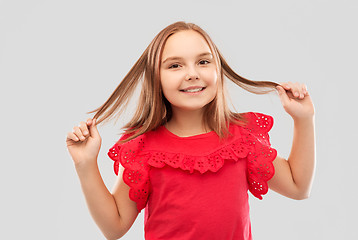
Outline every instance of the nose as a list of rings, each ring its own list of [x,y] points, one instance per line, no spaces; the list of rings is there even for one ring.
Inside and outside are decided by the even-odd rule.
[[[196,75],[192,74],[190,75],[188,74],[185,79],[188,80],[198,79],[200,78]]]
[[[199,79],[199,77],[196,71],[194,70],[196,69],[190,68],[188,71],[188,72],[185,78],[186,80],[190,80]]]

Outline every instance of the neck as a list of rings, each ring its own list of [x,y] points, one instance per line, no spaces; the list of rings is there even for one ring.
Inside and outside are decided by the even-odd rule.
[[[170,121],[166,123],[166,128],[170,131],[176,135],[181,136],[191,136],[204,133],[206,133],[211,130],[209,128],[205,129],[205,127],[202,121],[203,119],[203,113],[204,113],[203,109],[195,110],[192,111],[179,109],[172,109],[173,113],[172,117]]]

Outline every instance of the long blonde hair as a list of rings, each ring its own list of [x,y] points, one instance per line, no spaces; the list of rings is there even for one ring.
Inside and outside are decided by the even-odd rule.
[[[94,118],[96,118],[98,124],[109,119],[116,114],[118,118],[127,107],[129,100],[132,96],[139,82],[142,81],[141,93],[139,99],[136,111],[132,119],[121,129],[131,136],[121,142],[124,143],[146,132],[156,129],[171,119],[172,115],[171,105],[163,95],[160,80],[160,66],[163,49],[168,38],[179,31],[192,30],[201,34],[209,45],[216,63],[218,72],[218,89],[216,97],[205,107],[203,118],[203,124],[216,132],[221,139],[226,137],[229,133],[228,128],[230,123],[234,122],[241,125],[247,122],[245,118],[239,113],[232,112],[228,107],[226,98],[227,92],[225,85],[224,76],[242,88],[252,93],[259,94],[265,94],[274,91],[277,83],[269,81],[255,81],[249,80],[240,76],[231,69],[220,52],[207,33],[197,25],[180,21],[168,26],[157,34],[134,65],[127,74],[104,104],[98,108],[87,113],[95,113]]]

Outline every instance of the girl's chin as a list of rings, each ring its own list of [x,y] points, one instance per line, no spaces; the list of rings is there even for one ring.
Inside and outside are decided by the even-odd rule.
[[[175,112],[175,110],[182,111],[199,111],[204,110],[204,109],[207,104],[203,105],[193,106],[194,105],[188,106],[174,106],[172,103],[172,108]]]

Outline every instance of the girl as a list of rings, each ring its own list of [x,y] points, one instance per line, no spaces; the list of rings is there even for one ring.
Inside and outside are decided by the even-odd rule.
[[[145,240],[178,239],[247,240],[252,239],[248,200],[248,190],[259,199],[271,189],[287,197],[298,200],[307,198],[310,193],[315,165],[314,107],[305,84],[287,82],[279,84],[267,81],[251,81],[238,75],[232,70],[208,35],[199,27],[193,23],[177,22],[162,30],[153,40],[107,101],[101,107],[89,113],[95,112],[95,116],[75,127],[67,135],[67,146],[76,168],[90,213],[107,239],[119,239],[130,229],[140,211],[145,208]],[[294,137],[290,157],[286,160],[278,155],[275,149],[271,147],[268,133],[273,125],[273,118],[267,114],[253,112],[237,113],[230,111],[227,105],[224,76],[246,90],[258,94],[266,93],[277,90],[284,109],[294,120]],[[114,115],[117,110],[120,114],[128,102],[140,80],[143,84],[137,109],[131,121],[123,127],[125,131],[119,140],[109,149],[108,155],[114,162],[114,172],[120,176],[111,194],[104,184],[97,166],[97,157],[102,143],[96,125]]]

